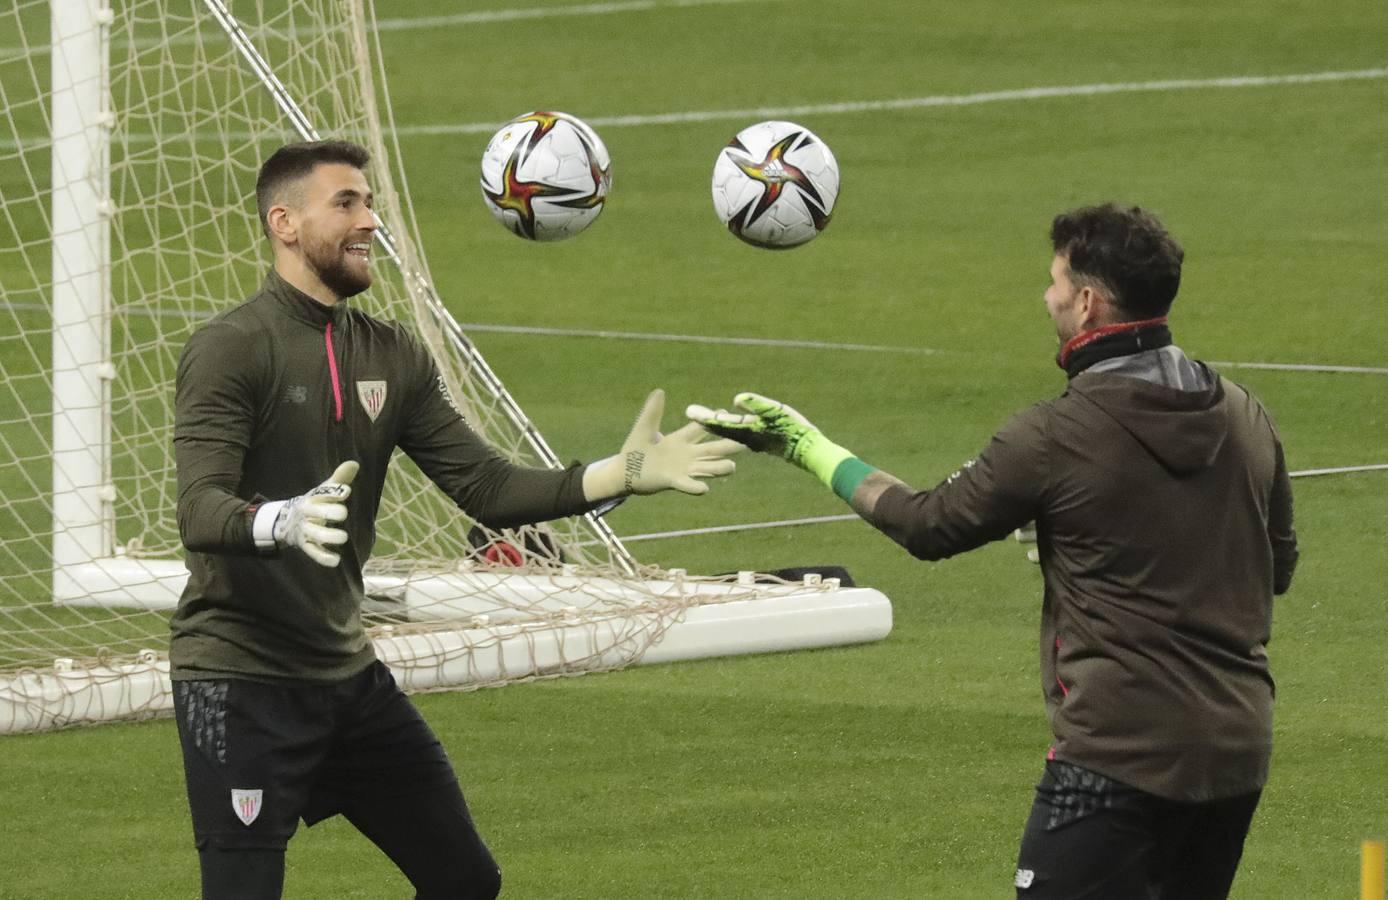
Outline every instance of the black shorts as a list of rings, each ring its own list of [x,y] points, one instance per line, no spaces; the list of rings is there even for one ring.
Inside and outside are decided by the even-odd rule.
[[[1067,762],[1048,761],[1023,835],[1015,880],[1018,900],[1111,900],[1115,898],[1147,898],[1169,900],[1214,900],[1228,896],[1260,792],[1204,803],[1181,803],[1154,796]]]
[[[227,849],[283,849],[301,820],[310,825],[336,814],[367,806],[375,800],[458,791],[456,776],[442,746],[409,699],[399,690],[388,667],[378,661],[357,675],[336,684],[272,683],[235,679],[174,681],[174,701],[195,838],[199,850],[211,846]]]

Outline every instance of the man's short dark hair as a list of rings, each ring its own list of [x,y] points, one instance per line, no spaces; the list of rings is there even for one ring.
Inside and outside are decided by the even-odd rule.
[[[285,192],[311,173],[316,165],[338,163],[350,165],[360,170],[365,168],[370,160],[370,154],[365,148],[347,141],[330,140],[287,144],[274,152],[262,165],[256,183],[256,196],[259,219],[266,236],[270,235],[267,217],[270,208],[283,200]]]
[[[1141,320],[1166,316],[1178,292],[1184,251],[1153,214],[1139,207],[1123,207],[1110,203],[1104,205],[1080,208],[1058,215],[1051,224],[1050,237],[1055,253],[1068,258],[1072,279],[1079,284],[1089,283],[1105,289],[1125,320]]]

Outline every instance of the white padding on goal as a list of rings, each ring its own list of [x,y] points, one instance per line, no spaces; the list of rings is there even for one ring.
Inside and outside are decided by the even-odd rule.
[[[56,659],[52,671],[23,672],[12,676],[0,676],[0,734],[43,730],[79,723],[90,723],[162,714],[172,708],[168,661],[153,651],[143,651],[137,661],[127,664],[82,666],[69,659]]]
[[[388,625],[373,630],[377,656],[390,665],[403,688],[412,691],[485,684],[619,667],[733,655],[805,649],[868,642],[885,638],[893,627],[891,603],[880,591],[863,588],[837,588],[827,584],[765,596],[692,605],[675,612],[639,608],[603,615],[575,615],[569,620],[501,624],[404,634]],[[82,666],[71,660],[56,660],[53,670],[0,677],[0,733],[35,731],[81,722],[94,722],[165,713],[172,707],[168,662],[153,651],[144,651],[130,664]]]
[[[54,569],[54,604],[65,606],[121,609],[170,610],[175,609],[188,576],[186,568],[181,560],[111,557]]]
[[[576,617],[571,622],[508,624],[420,634],[388,634],[375,637],[378,656],[392,666],[406,690],[425,690],[452,685],[498,681],[617,667],[746,654],[794,650],[868,642],[885,638],[892,628],[892,608],[881,592],[861,587],[808,591],[691,606],[675,614],[640,611],[596,617]],[[651,630],[663,631],[646,650]]]
[[[714,604],[690,608],[683,619],[640,659],[641,663],[660,663],[720,656],[774,652],[871,642],[883,639],[890,633],[893,623],[891,603],[883,593],[871,588],[841,588],[833,590]]]
[[[665,573],[667,578],[636,581],[573,573],[524,571],[501,568],[464,566],[453,572],[423,572],[410,575],[367,574],[364,580],[367,593],[390,600],[398,616],[413,622],[468,621],[485,616],[484,624],[528,621],[542,616],[618,612],[651,604],[687,606],[767,595],[783,597],[796,593],[848,592],[831,581],[811,587],[784,583],[775,584],[693,577],[674,570]],[[63,606],[164,611],[174,610],[189,575],[181,561],[114,557],[55,570],[55,603]]]

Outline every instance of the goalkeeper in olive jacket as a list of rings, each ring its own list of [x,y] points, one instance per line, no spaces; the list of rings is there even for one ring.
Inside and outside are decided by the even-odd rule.
[[[784,456],[819,476],[871,523],[923,560],[944,558],[1001,538],[1034,519],[1045,586],[1040,642],[1042,683],[1055,739],[1022,842],[1016,881],[1018,897],[1225,897],[1270,763],[1273,690],[1265,649],[1270,634],[1272,597],[1288,590],[1297,556],[1289,477],[1274,424],[1254,397],[1174,347],[1165,317],[1179,285],[1182,250],[1149,213],[1108,205],[1060,215],[1052,225],[1053,259],[1045,302],[1063,345],[1057,360],[1070,379],[1065,394],[1013,417],[977,458],[932,490],[916,491],[831,442],[789,406],[749,393],[735,399],[743,414],[691,406],[689,416],[712,430]]]
[[[187,343],[178,367],[174,442],[178,476],[178,520],[190,576],[172,623],[170,653],[175,702],[204,897],[278,897],[283,887],[285,847],[300,819],[310,824],[340,812],[391,857],[423,897],[495,897],[501,874],[472,822],[450,762],[432,732],[374,654],[362,624],[363,568],[374,543],[374,521],[392,452],[398,446],[473,519],[498,528],[582,513],[611,498],[674,488],[695,495],[708,489],[699,479],[730,474],[738,445],[690,424],[663,438],[658,433],[664,394],[652,391],[620,453],[597,463],[560,470],[519,467],[505,460],[467,426],[426,348],[398,325],[378,321],[344,302],[371,284],[368,260],[375,226],[364,149],[340,141],[283,146],[265,162],[257,183],[257,206],[276,259],[260,293],[203,326]]]

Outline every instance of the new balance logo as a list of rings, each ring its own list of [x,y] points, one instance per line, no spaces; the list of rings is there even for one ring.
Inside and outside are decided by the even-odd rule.
[[[282,402],[301,404],[305,403],[307,399],[307,387],[300,385],[288,385],[285,390],[282,397]]]

